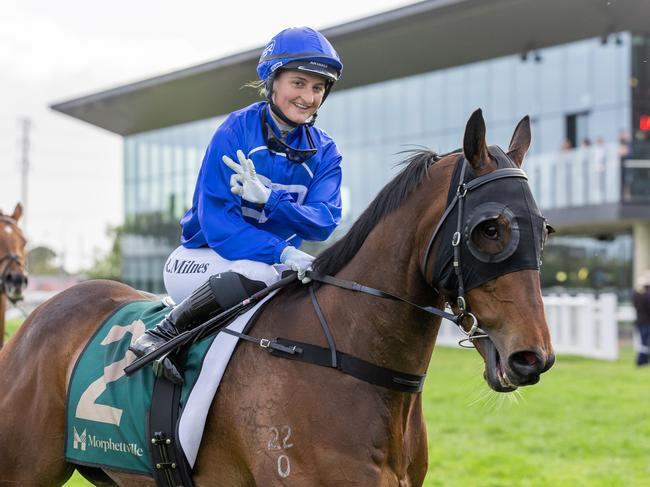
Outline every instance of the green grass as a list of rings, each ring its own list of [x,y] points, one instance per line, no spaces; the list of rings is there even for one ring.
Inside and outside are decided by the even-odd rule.
[[[92,487],[93,484],[92,484],[84,479],[78,472],[75,472],[71,478],[65,483],[65,487]]]
[[[624,348],[621,358],[615,362],[604,362],[560,355],[554,368],[544,375],[538,385],[522,389],[517,395],[501,395],[489,391],[481,379],[482,363],[474,351],[440,348],[434,351],[424,395],[424,405],[429,441],[429,469],[425,486],[520,487],[613,487],[650,486],[650,424],[648,411],[650,406],[649,369],[636,369],[633,365],[633,354],[631,348]]]
[[[444,348],[435,349],[423,397],[429,442],[429,471],[424,485],[431,487],[650,487],[650,368],[638,369],[633,366],[633,351],[627,346],[617,362],[607,362],[560,355],[554,368],[543,376],[540,384],[519,390],[516,394],[503,395],[491,392],[482,380],[482,361],[475,351]],[[91,485],[76,474],[65,486],[81,487]],[[14,331],[20,322],[10,322],[9,328]]]
[[[24,320],[20,319],[15,319],[13,320],[8,320],[5,325],[5,332],[6,336],[5,339],[13,334],[18,328],[22,322]]]

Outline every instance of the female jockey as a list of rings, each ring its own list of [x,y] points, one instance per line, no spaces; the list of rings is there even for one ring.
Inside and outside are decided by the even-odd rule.
[[[333,140],[323,131],[313,126],[319,108],[340,76],[343,66],[336,51],[324,36],[310,27],[285,29],[270,40],[262,52],[257,68],[261,88],[267,99],[230,114],[216,131],[206,151],[195,188],[192,207],[181,220],[182,232],[181,245],[170,256],[165,266],[164,278],[167,291],[178,304],[163,321],[140,337],[130,348],[138,357],[151,352],[179,333],[203,322],[225,307],[239,302],[243,292],[248,295],[278,280],[280,275],[273,265],[281,263],[298,272],[298,278],[307,283],[305,272],[310,269],[314,257],[297,249],[303,240],[320,241],[327,239],[339,223],[341,216],[341,157]],[[164,360],[164,375],[175,383],[183,379],[168,358]],[[233,297],[223,297],[224,289],[235,289]]]

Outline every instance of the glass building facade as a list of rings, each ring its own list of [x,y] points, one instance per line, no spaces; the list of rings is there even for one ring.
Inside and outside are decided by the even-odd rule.
[[[526,114],[531,116],[533,141],[525,167],[542,208],[586,204],[620,198],[617,181],[621,178],[616,143],[620,131],[630,132],[632,128],[632,92],[630,88],[633,36],[628,33],[611,34],[606,42],[596,38],[544,49],[522,55],[504,57],[340,91],[334,91],[319,113],[318,126],[333,136],[343,156],[343,185],[344,221],[334,237],[340,234],[358,217],[378,191],[400,169],[395,165],[407,156],[404,151],[425,147],[440,153],[460,148],[467,118],[477,108],[482,107],[488,130],[488,141],[506,148],[517,122]],[[169,252],[178,245],[180,233],[178,221],[191,204],[192,193],[205,148],[223,116],[124,137],[125,231],[122,247],[124,280],[135,287],[154,292],[163,292],[162,267]],[[578,148],[585,140],[598,141],[603,146],[597,150]],[[594,173],[598,175],[598,193],[587,191]],[[566,149],[561,160],[555,156],[564,142]],[[307,244],[307,251],[317,252],[320,245]],[[574,160],[580,160],[581,169],[575,169]]]

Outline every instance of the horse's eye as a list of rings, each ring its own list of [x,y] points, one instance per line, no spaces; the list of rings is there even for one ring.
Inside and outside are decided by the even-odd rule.
[[[499,237],[498,225],[493,221],[491,222],[487,222],[482,225],[481,231],[485,237],[491,240],[497,240]]]

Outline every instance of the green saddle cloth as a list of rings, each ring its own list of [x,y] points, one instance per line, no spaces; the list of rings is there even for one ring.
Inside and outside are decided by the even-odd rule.
[[[75,366],[69,386],[66,415],[66,436],[65,457],[69,462],[130,472],[151,475],[152,469],[148,434],[148,416],[155,377],[150,367],[145,367],[130,377],[125,376],[123,368],[136,357],[127,347],[147,329],[153,328],[170,310],[159,301],[135,301],[122,306],[105,321],[85,347]],[[196,380],[204,357],[214,338],[201,340],[190,348],[185,369],[181,401],[183,407]]]

